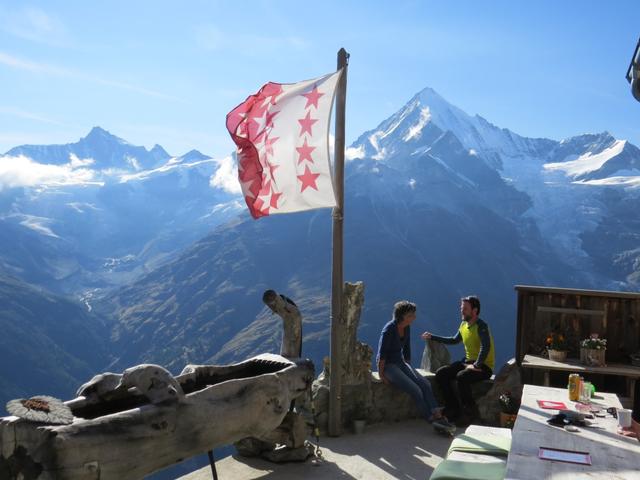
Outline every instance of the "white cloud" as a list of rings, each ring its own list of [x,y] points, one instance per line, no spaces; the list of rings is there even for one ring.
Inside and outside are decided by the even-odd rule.
[[[10,115],[16,117],[29,120],[33,120],[39,122],[52,125],[61,126],[66,126],[65,124],[49,118],[45,116],[40,114],[27,111],[18,108],[10,107],[6,107],[0,106],[0,114]]]
[[[197,26],[194,31],[194,34],[197,44],[201,47],[207,50],[216,50],[231,49],[242,54],[263,54],[266,52],[281,52],[282,50],[291,49],[299,51],[305,50],[309,45],[308,41],[301,37],[288,35],[280,36],[269,36],[241,33],[230,31],[225,32],[215,25],[209,24]]]
[[[410,127],[407,132],[403,139],[405,142],[414,139],[420,138],[423,129],[429,122],[431,118],[431,113],[429,107],[421,108],[420,117],[418,123]]]
[[[368,139],[370,143],[376,151],[377,153],[370,158],[377,160],[384,160],[387,155],[386,147],[380,147],[378,141],[380,137],[384,136],[384,132],[378,131],[371,135]]]
[[[232,156],[229,156],[217,161],[218,165],[218,168],[210,180],[210,186],[213,188],[220,188],[232,194],[241,194],[242,192],[237,173],[237,168],[234,160]]]
[[[68,46],[70,42],[68,32],[61,20],[57,17],[39,8],[30,7],[26,7],[20,10],[0,12],[0,29],[14,36],[24,39],[53,46]]]
[[[119,89],[131,91],[149,96],[175,101],[182,101],[181,99],[152,90],[127,83],[111,80],[100,76],[89,74],[79,71],[58,66],[16,57],[12,55],[0,51],[0,64],[16,69],[29,71],[33,73],[76,79]]]
[[[173,170],[177,171],[181,170],[185,171],[190,168],[197,168],[212,163],[218,163],[218,161],[213,159],[207,159],[189,163],[176,162],[175,159],[171,159],[166,163],[159,167],[148,170],[142,170],[132,174],[129,171],[120,169],[107,169],[100,172],[103,174],[107,174],[110,176],[120,176],[119,180],[122,184],[134,180],[144,180],[153,176],[153,175],[165,173]]]
[[[364,147],[365,146],[361,145],[360,146],[356,148],[354,147],[350,147],[346,148],[345,153],[345,158],[347,161],[357,159],[364,158],[365,154]]]
[[[6,188],[41,186],[55,186],[81,184],[103,184],[95,180],[95,172],[83,167],[89,164],[87,160],[76,159],[71,158],[69,163],[62,165],[40,164],[25,156],[21,155],[16,157],[8,156],[0,157],[0,191]]]
[[[81,159],[78,157],[73,153],[70,154],[70,159],[69,166],[73,169],[77,169],[77,168],[89,166],[95,163],[95,160],[91,158]]]

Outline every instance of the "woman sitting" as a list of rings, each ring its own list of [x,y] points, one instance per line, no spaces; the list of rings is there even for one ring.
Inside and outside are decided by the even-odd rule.
[[[430,383],[421,376],[410,364],[411,357],[410,340],[410,326],[416,318],[416,304],[406,301],[399,301],[394,306],[393,319],[383,327],[379,342],[377,358],[378,369],[381,380],[392,385],[409,394],[415,401],[421,415],[435,427],[453,433],[456,429],[444,416],[433,394]]]

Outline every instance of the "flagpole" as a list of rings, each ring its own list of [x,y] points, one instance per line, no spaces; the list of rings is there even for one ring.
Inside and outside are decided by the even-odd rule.
[[[332,290],[331,324],[330,365],[330,389],[328,431],[330,436],[339,436],[342,432],[341,403],[342,361],[340,347],[343,307],[342,309],[343,291],[343,224],[344,202],[344,163],[345,141],[345,119],[348,53],[342,47],[337,54],[337,70],[344,68],[338,84],[336,96],[335,139],[334,164],[334,173],[336,193],[336,206],[333,211]]]

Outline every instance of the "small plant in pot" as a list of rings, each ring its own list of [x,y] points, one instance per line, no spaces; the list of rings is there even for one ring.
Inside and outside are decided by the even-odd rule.
[[[568,346],[566,340],[565,334],[556,331],[549,334],[546,339],[546,347],[549,359],[555,361],[562,361],[566,360]]]
[[[585,339],[580,342],[580,359],[583,364],[594,366],[606,366],[605,357],[607,345],[607,340],[603,338],[600,338],[598,334],[591,334],[589,338]]]
[[[520,405],[520,401],[512,395],[510,391],[505,391],[499,396],[499,400],[501,408],[500,417],[500,426],[506,428],[513,428]]]

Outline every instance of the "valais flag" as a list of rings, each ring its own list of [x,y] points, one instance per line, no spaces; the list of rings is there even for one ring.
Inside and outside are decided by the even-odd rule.
[[[278,213],[286,213],[325,207],[334,207],[336,203],[329,156],[329,126],[334,97],[341,70],[322,77],[293,84],[266,83],[256,94],[250,96],[227,115],[226,126],[237,147],[238,175],[244,197],[251,215],[255,218]]]

